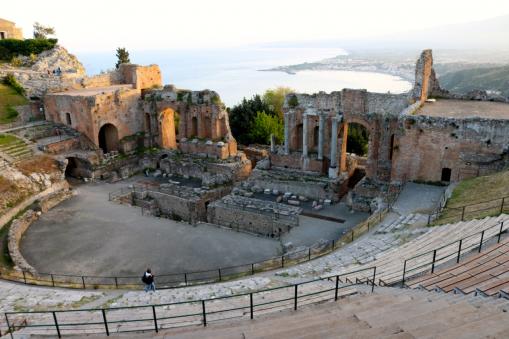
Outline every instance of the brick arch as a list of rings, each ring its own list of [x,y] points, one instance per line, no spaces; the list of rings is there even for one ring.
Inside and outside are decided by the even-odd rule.
[[[160,144],[161,147],[167,149],[177,149],[177,134],[176,119],[178,115],[172,108],[167,108],[159,113],[159,118]]]

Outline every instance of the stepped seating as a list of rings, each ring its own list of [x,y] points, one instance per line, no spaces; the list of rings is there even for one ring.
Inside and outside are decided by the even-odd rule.
[[[439,289],[445,292],[449,292],[454,291],[466,294],[475,293],[491,296],[497,295],[501,291],[509,294],[509,238],[496,245],[450,268],[442,270],[436,273],[426,275],[410,281],[407,285],[412,288],[421,287],[427,289]]]
[[[505,222],[504,230],[509,228],[509,216],[503,214],[497,217],[488,217],[483,219],[467,221],[441,226],[433,227],[426,233],[402,245],[374,255],[374,260],[360,265],[352,265],[334,270],[333,274],[341,274],[358,269],[377,266],[377,284],[389,285],[401,282],[403,276],[403,272],[405,260],[421,255],[421,256],[408,261],[406,269],[409,278],[415,275],[424,273],[430,271],[433,254],[433,250],[438,249],[436,259],[435,266],[442,264],[454,258],[458,249],[458,243],[454,242],[473,234],[480,234],[463,240],[462,249],[473,248],[479,244],[481,231],[485,230],[484,239],[487,239],[498,234],[500,222]],[[367,274],[353,274],[351,278],[369,279],[371,277]]]
[[[395,220],[389,223],[380,225],[375,233],[381,234],[399,231],[410,225],[413,225],[423,217],[421,214],[414,214],[410,214],[401,216]]]
[[[33,155],[33,151],[30,145],[23,140],[18,138],[14,140],[0,145],[0,152],[1,152],[14,161],[20,160],[31,157]]]
[[[158,333],[148,332],[141,334],[131,333],[123,336],[132,338],[165,337],[186,339],[201,338],[281,338],[414,338],[419,337],[438,338],[477,337],[505,338],[509,330],[509,313],[505,313],[509,307],[509,300],[501,299],[493,301],[485,298],[443,294],[414,290],[405,290],[390,288],[376,288],[374,293],[361,293],[343,298],[337,301],[305,306],[296,311],[287,310],[263,315],[256,315],[254,320],[230,320],[218,322],[210,321],[207,327],[199,326],[163,330]]]

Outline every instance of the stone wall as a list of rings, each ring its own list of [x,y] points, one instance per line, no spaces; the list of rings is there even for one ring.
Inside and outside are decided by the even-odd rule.
[[[20,217],[12,221],[8,235],[8,247],[10,256],[15,265],[15,269],[29,272],[33,275],[37,274],[36,270],[25,260],[19,248],[20,242],[25,232],[32,223],[39,218],[41,212],[44,213],[58,204],[72,196],[72,192],[65,188],[62,190],[55,190],[61,185],[55,185],[51,190],[49,189],[39,194],[40,202],[38,203],[40,211],[28,210]]]
[[[451,169],[451,180],[455,181],[482,174],[486,174],[501,170],[509,164],[508,158],[509,152],[509,120],[501,120],[476,118],[456,119],[420,116],[410,116],[401,121],[401,127],[405,133],[398,137],[394,157],[391,176],[392,180],[404,180],[441,181],[442,169],[447,168]]]
[[[272,238],[279,238],[282,234],[286,233],[293,227],[297,227],[299,223],[298,215],[302,210],[299,208],[273,202],[243,197],[235,195],[230,195],[210,204],[207,210],[207,218],[209,223],[221,225],[226,227]]]
[[[0,19],[0,32],[3,32],[3,38],[6,39],[23,39],[23,36],[22,29],[15,26],[14,22],[7,21],[9,20]]]

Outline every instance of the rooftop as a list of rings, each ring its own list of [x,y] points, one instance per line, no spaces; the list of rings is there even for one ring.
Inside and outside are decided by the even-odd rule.
[[[113,93],[118,90],[123,89],[133,89],[133,86],[130,84],[122,84],[120,85],[113,85],[105,87],[98,87],[90,88],[76,89],[60,92],[50,94],[53,95],[57,95],[78,96],[93,96],[102,94]]]
[[[417,114],[422,115],[440,117],[465,118],[477,117],[495,119],[509,119],[509,104],[496,102],[482,101],[458,100],[440,99],[435,102],[426,102],[417,112]]]

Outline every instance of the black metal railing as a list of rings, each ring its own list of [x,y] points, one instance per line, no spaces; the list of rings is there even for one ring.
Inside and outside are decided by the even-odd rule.
[[[405,282],[412,278],[423,274],[434,273],[437,266],[449,262],[454,259],[457,264],[461,261],[462,256],[467,254],[474,250],[480,253],[486,243],[494,241],[494,238],[499,243],[503,233],[507,231],[509,227],[504,221],[500,221],[478,232],[471,234],[460,239],[446,244],[430,251],[425,252],[405,260],[403,267],[401,280],[400,282],[402,286],[406,286]]]
[[[88,309],[44,311],[10,312],[4,312],[8,332],[13,338],[13,333],[24,329],[26,334],[30,334],[30,329],[35,328],[37,333],[61,336],[65,334],[105,334],[138,331],[156,331],[179,326],[202,325],[207,327],[207,323],[230,319],[233,317],[253,319],[255,315],[287,309],[297,310],[299,306],[331,300],[336,301],[340,298],[359,293],[355,290],[348,290],[348,288],[362,284],[370,286],[367,291],[374,292],[376,276],[376,266],[350,272],[319,278],[299,283],[250,292],[214,298],[164,304]],[[357,279],[359,274],[365,279]]]
[[[206,270],[177,273],[165,273],[156,275],[156,282],[159,289],[181,287],[225,281],[266,271],[283,268],[312,260],[330,253],[344,245],[353,241],[369,231],[375,225],[381,221],[387,210],[383,210],[372,215],[336,240],[329,241],[318,247],[309,247],[305,249],[294,251],[278,256],[255,262]],[[77,275],[62,273],[47,273],[39,272],[32,274],[27,271],[0,270],[0,279],[19,282],[29,285],[87,289],[112,288],[138,288],[142,285],[141,276],[107,276]]]
[[[441,206],[438,210],[428,215],[428,226],[438,219],[441,224],[463,221],[474,218],[477,218],[485,216],[494,216],[505,212],[509,212],[509,196],[505,196],[494,199],[487,200],[470,204],[454,207]]]

